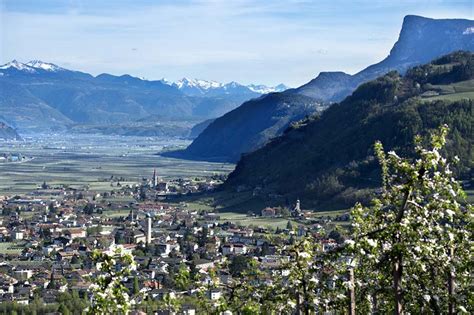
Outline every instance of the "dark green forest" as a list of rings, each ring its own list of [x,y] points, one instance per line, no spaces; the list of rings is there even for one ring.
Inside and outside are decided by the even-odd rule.
[[[348,207],[359,201],[367,201],[374,189],[380,186],[380,174],[374,156],[373,145],[375,141],[382,141],[387,149],[409,155],[415,135],[425,135],[442,124],[447,124],[451,127],[445,151],[449,160],[458,155],[460,161],[454,168],[456,177],[469,182],[472,177],[471,171],[474,158],[472,149],[474,120],[473,111],[474,81],[473,65],[474,55],[468,52],[457,52],[435,60],[428,64],[412,68],[403,76],[396,72],[391,72],[377,79],[361,85],[353,94],[340,103],[333,105],[323,113],[295,123],[285,131],[284,135],[275,139],[263,148],[244,156],[224,185],[224,189],[230,191],[242,190],[259,191],[253,198],[267,204],[277,204],[297,198],[302,199],[303,206],[321,209]]]

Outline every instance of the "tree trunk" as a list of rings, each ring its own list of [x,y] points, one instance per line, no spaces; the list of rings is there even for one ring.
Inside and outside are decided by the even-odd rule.
[[[402,289],[401,285],[402,279],[402,256],[400,252],[398,255],[397,253],[396,261],[394,262],[393,273],[394,299],[395,297],[395,312],[393,312],[397,315],[401,315],[403,314],[402,303]]]
[[[349,315],[354,315],[356,314],[356,310],[355,291],[354,270],[353,267],[352,269],[351,267],[349,270],[349,280],[350,284],[349,295]]]
[[[403,295],[401,284],[403,271],[402,266],[403,261],[401,252],[396,254],[395,261],[393,267],[393,280],[395,304],[395,309],[394,313],[397,315],[402,315],[403,313],[402,303]],[[402,204],[399,210],[396,218],[394,223],[399,223],[402,221],[404,214],[406,208],[412,192],[412,187],[406,190]],[[395,240],[394,244],[399,243],[401,239],[400,233],[398,231],[395,236]]]
[[[450,265],[450,269],[448,281],[448,296],[449,300],[448,309],[448,314],[450,315],[454,315],[455,311],[454,310],[455,306],[454,303],[454,299],[455,279],[455,274],[454,265]],[[454,256],[454,248],[451,246],[449,250],[449,254],[451,258],[451,261]]]
[[[295,315],[301,315],[301,310],[300,295],[298,291],[296,294],[296,311]]]
[[[305,315],[309,315],[309,300],[307,294],[307,287],[305,278],[302,279],[303,291],[303,311]]]
[[[374,293],[372,297],[372,314],[378,314],[378,306],[377,293]]]

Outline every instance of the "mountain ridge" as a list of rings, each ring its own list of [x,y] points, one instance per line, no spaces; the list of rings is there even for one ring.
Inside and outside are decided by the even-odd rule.
[[[164,155],[185,158],[214,161],[238,161],[243,152],[249,152],[263,145],[269,139],[285,130],[292,121],[301,119],[321,109],[321,104],[311,98],[301,95],[297,96],[282,92],[266,94],[258,98],[243,103],[240,107],[229,112],[220,118],[214,120],[204,129],[188,148],[182,151],[164,153]],[[201,147],[209,148],[208,155],[202,152]],[[215,137],[216,132],[219,132],[219,137]]]
[[[98,130],[95,126],[99,124],[137,129],[135,122],[151,117],[157,118],[156,122],[180,121],[202,121],[220,116],[247,100],[262,95],[234,82],[225,86],[220,90],[211,89],[204,95],[188,95],[175,86],[167,84],[159,80],[152,81],[143,79],[126,74],[117,76],[105,73],[94,76],[87,73],[67,69],[45,61],[35,60],[24,63],[14,60],[0,67],[0,88],[5,91],[0,97],[0,114],[7,117],[20,129],[49,130],[69,130],[76,125],[91,125],[94,130]]]
[[[431,61],[433,59],[456,50],[474,51],[474,33],[464,33],[468,29],[474,27],[474,21],[466,19],[435,19],[414,15],[406,15],[403,20],[401,30],[398,38],[390,51],[388,56],[381,61],[365,68],[353,75],[342,72],[330,72],[333,76],[328,75],[328,72],[323,72],[314,79],[295,90],[296,93],[303,94],[327,102],[335,102],[340,101],[351,93],[357,86],[392,70],[396,70],[403,73],[410,67]],[[332,86],[332,91],[325,91],[326,86]],[[343,84],[338,84],[341,77],[344,77]]]
[[[252,92],[259,94],[265,94],[275,92],[281,92],[290,88],[281,83],[275,86],[269,86],[262,84],[252,84],[246,85],[233,81],[226,83],[221,83],[213,80],[191,79],[185,77],[175,82],[169,81],[165,79],[157,80],[149,80],[144,78],[132,76],[130,74],[114,75],[106,73],[102,73],[92,77],[99,78],[109,77],[120,78],[125,78],[148,82],[160,82],[166,85],[175,87],[180,90],[184,90],[185,94],[193,96],[198,95],[204,95],[209,91],[219,89],[227,90],[238,88],[245,88]],[[5,64],[0,65],[0,70],[5,70],[11,68],[21,71],[25,71],[29,73],[34,73],[38,71],[57,72],[61,71],[78,72],[73,70],[67,69],[59,66],[53,63],[46,62],[39,60],[32,60],[25,63],[20,62],[15,59]],[[190,89],[195,88],[200,92],[198,93],[186,93],[186,88]]]
[[[185,77],[175,82],[172,82],[162,78],[160,81],[171,86],[175,86],[186,94],[192,96],[204,96],[210,94],[216,95],[223,94],[228,94],[231,90],[241,89],[242,92],[252,94],[250,93],[255,93],[259,95],[275,92],[281,92],[288,89],[287,85],[281,84],[274,86],[268,86],[261,84],[252,84],[246,85],[233,81],[226,83],[221,83],[216,81],[199,79],[190,79]]]
[[[429,64],[412,68],[402,76],[394,71],[361,85],[345,100],[330,107],[321,114],[299,122],[286,130],[283,135],[274,139],[261,148],[251,153],[244,155],[221,189],[230,193],[237,191],[247,193],[249,203],[256,203],[262,206],[283,204],[288,200],[300,198],[304,206],[324,210],[350,207],[357,201],[368,201],[373,191],[380,183],[379,167],[373,154],[373,144],[380,139],[387,150],[394,150],[405,155],[411,155],[410,147],[416,134],[424,135],[443,124],[448,124],[450,128],[447,147],[448,158],[460,157],[460,162],[453,167],[458,178],[469,180],[474,158],[473,146],[474,106],[474,54],[470,52],[456,52],[435,60]]]
[[[392,48],[388,56],[381,61],[362,70],[354,75],[350,75],[340,71],[334,72],[322,72],[314,79],[300,87],[281,92],[282,98],[298,97],[303,100],[302,96],[306,97],[305,102],[319,103],[314,112],[306,115],[315,114],[329,105],[348,96],[359,86],[369,80],[393,70],[404,73],[408,68],[431,60],[436,57],[461,49],[474,51],[474,33],[464,34],[469,27],[474,27],[474,21],[463,19],[434,19],[410,15],[404,18],[399,38]],[[181,157],[192,159],[213,159],[218,156],[220,160],[236,162],[241,155],[254,151],[274,137],[282,135],[284,128],[279,128],[267,133],[268,126],[260,128],[252,128],[255,113],[242,105],[235,110],[233,115],[226,114],[218,118],[201,133],[186,150],[179,153]],[[229,134],[238,130],[245,130],[236,141],[229,146]],[[264,96],[255,106],[279,108],[274,104],[270,104]],[[299,114],[293,117],[285,116],[286,127],[302,118]],[[261,117],[262,120],[272,119],[273,111],[267,110],[268,117]],[[256,134],[249,134],[247,130],[254,130]],[[293,106],[306,105],[293,102]],[[238,116],[237,123],[231,120]],[[236,148],[241,148],[237,153]],[[234,113],[239,111],[240,115]],[[276,119],[275,124],[280,120]],[[245,128],[246,124],[250,128]],[[229,148],[225,152],[224,148]]]

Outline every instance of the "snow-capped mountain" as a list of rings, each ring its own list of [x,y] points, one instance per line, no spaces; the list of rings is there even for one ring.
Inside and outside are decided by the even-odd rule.
[[[45,62],[38,60],[33,60],[26,63],[26,65],[33,68],[40,69],[53,72],[62,71],[63,71],[67,70],[54,64]]]
[[[36,72],[35,68],[23,63],[19,62],[16,60],[12,60],[12,61],[0,66],[1,71],[2,70],[15,69],[20,71],[32,73]]]
[[[188,96],[217,96],[223,94],[243,94],[251,96],[258,96],[258,94],[267,94],[273,92],[280,92],[289,88],[282,84],[275,86],[258,85],[256,84],[244,85],[234,81],[227,83],[222,83],[210,80],[184,78],[178,81],[172,82],[165,79],[158,80],[165,84],[176,88]],[[42,73],[46,72],[50,73],[67,72],[75,72],[61,67],[55,64],[41,61],[42,60],[33,60],[26,63],[22,63],[16,60],[15,60],[0,66],[0,75],[3,75],[3,72],[11,70],[34,74]],[[149,81],[144,78],[136,78],[143,81]]]
[[[51,72],[67,71],[67,70],[54,64],[45,62],[38,60],[33,60],[26,63],[22,63],[16,60],[12,61],[0,66],[0,70],[8,70],[15,69],[22,72],[31,73],[36,73],[39,71],[37,70]]]
[[[260,91],[235,82],[224,84],[213,81],[183,79],[177,82],[150,80],[129,75],[114,75],[103,73],[95,76],[87,73],[63,68],[52,63],[36,60],[25,63],[14,60],[0,66],[0,117],[9,117],[9,121],[20,129],[32,129],[68,128],[73,124],[98,124],[109,125],[133,123],[142,119],[150,119],[156,121],[193,121],[211,119],[221,116],[249,100],[261,96]]]
[[[186,87],[189,88],[193,87],[205,90],[216,88],[221,88],[224,84],[213,81],[211,81],[196,79],[192,79],[184,78],[172,84],[181,89]]]
[[[274,92],[281,92],[290,88],[285,85],[283,84],[276,85],[278,86],[269,87],[265,85],[259,85],[251,84],[247,86],[248,88],[257,93],[264,94],[266,94]]]
[[[174,83],[162,78],[161,82],[177,88],[187,95],[198,96],[202,95],[217,94],[244,93],[266,94],[273,92],[280,92],[289,88],[282,84],[272,87],[264,85],[257,85],[253,84],[249,85],[244,85],[234,81],[225,84],[214,81],[184,78]]]

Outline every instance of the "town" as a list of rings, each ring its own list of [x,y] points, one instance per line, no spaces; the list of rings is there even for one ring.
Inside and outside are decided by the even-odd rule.
[[[0,315],[198,315],[474,314],[474,157],[474,0],[440,1],[251,1],[126,1],[1,0],[0,69]]]
[[[224,215],[211,208],[199,209],[183,201],[176,201],[177,196],[199,194],[212,190],[223,181],[221,177],[164,180],[159,178],[155,169],[151,176],[134,185],[120,183],[121,178],[110,177],[111,191],[102,193],[60,186],[52,187],[45,182],[39,184],[37,189],[25,195],[0,196],[0,300],[2,307],[26,307],[41,304],[43,308],[59,309],[63,313],[67,313],[68,307],[86,308],[90,298],[89,288],[98,270],[91,257],[94,251],[111,254],[118,249],[133,256],[137,266],[125,283],[130,295],[143,293],[143,299],[137,309],[142,309],[151,303],[159,312],[159,303],[170,296],[188,297],[190,303],[181,309],[185,314],[196,314],[195,286],[209,283],[215,266],[227,265],[219,270],[217,287],[210,287],[206,293],[208,300],[218,302],[229,284],[237,280],[249,261],[256,261],[260,270],[270,276],[273,269],[288,258],[279,254],[278,247],[291,242],[296,238],[311,234],[318,239],[324,251],[344,242],[345,226],[349,219],[348,213],[327,217],[301,209],[299,199],[289,208],[281,207],[276,208],[266,207],[258,213],[244,215],[256,224],[243,225],[226,219]],[[283,223],[277,226],[260,224],[266,219],[278,220]],[[190,279],[184,283],[177,278],[184,270]]]

